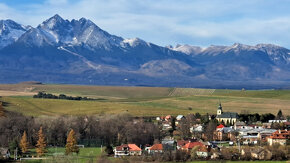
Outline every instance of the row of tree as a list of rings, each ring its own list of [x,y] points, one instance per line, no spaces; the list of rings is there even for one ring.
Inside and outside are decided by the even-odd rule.
[[[159,126],[151,122],[145,122],[142,118],[138,119],[134,118],[127,114],[92,116],[67,116],[45,117],[38,117],[24,116],[19,113],[6,111],[6,117],[0,117],[0,146],[5,147],[9,146],[12,152],[14,151],[19,143],[24,132],[26,132],[27,142],[32,146],[36,146],[38,139],[37,131],[42,127],[47,145],[52,146],[65,146],[67,143],[67,129],[72,129],[74,130],[79,143],[86,146],[114,146],[126,143],[135,143],[139,145],[153,144],[155,140],[161,140],[164,136],[160,130]]]
[[[79,149],[77,145],[77,142],[76,135],[73,129],[71,129],[67,137],[66,146],[65,151],[66,155],[73,153],[79,153]],[[47,152],[46,147],[47,145],[45,139],[46,139],[44,134],[43,131],[42,127],[40,127],[40,128],[37,135],[38,135],[38,138],[36,146],[35,144],[37,156],[40,157],[44,155]],[[25,130],[24,132],[19,143],[20,149],[21,149],[20,154],[26,154],[29,152],[29,148],[30,146],[27,138],[27,134]]]
[[[42,92],[38,92],[38,94],[33,96],[33,98],[38,98],[53,99],[60,99],[71,100],[75,100],[79,101],[84,100],[104,100],[102,99],[94,99],[86,97],[82,97],[78,96],[79,97],[68,96],[64,94],[60,94],[59,96],[48,93]]]

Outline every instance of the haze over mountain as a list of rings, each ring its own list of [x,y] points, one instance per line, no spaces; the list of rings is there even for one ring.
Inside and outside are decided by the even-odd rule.
[[[65,20],[58,15],[55,15],[42,23],[35,28],[31,27],[26,27],[11,20],[0,20],[0,83],[13,83],[32,80],[47,83],[86,84],[109,85],[135,85],[158,86],[224,88],[278,88],[288,86],[290,78],[290,50],[279,46],[268,44],[259,44],[255,46],[244,45],[237,43],[231,46],[212,46],[205,48],[187,45],[179,45],[175,47],[162,47],[145,41],[138,38],[126,39],[112,35],[101,29],[90,20],[83,18],[76,20]]]

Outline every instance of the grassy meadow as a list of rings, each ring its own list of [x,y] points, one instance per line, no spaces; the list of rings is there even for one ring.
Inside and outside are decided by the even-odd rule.
[[[170,114],[173,115],[193,113],[197,112],[202,113],[215,113],[219,101],[221,101],[225,111],[234,111],[239,113],[243,111],[247,111],[251,113],[271,113],[276,114],[280,108],[285,115],[290,115],[290,90],[227,90],[205,89],[183,88],[138,87],[118,87],[96,86],[61,85],[33,85],[12,84],[8,85],[0,85],[0,101],[5,102],[5,109],[8,110],[20,112],[26,115],[38,116],[45,115],[51,116],[62,115],[114,114],[126,112],[136,116],[157,116]],[[48,93],[87,97],[96,98],[101,98],[104,100],[90,101],[76,101],[53,99],[33,99],[31,94],[35,94],[40,91],[44,91]],[[10,91],[6,97],[4,91]],[[10,93],[17,92],[16,94]]]
[[[23,160],[20,162],[33,163],[37,163],[44,162],[42,163],[63,162],[73,162],[80,163],[97,162],[97,160],[101,155],[102,154],[101,149],[100,147],[92,147],[80,148],[79,154],[77,155],[75,154],[66,156],[65,153],[65,149],[64,147],[60,147],[54,148],[51,147],[47,149],[47,152],[44,157],[48,159],[40,160]],[[35,149],[29,151],[33,154],[36,156]]]

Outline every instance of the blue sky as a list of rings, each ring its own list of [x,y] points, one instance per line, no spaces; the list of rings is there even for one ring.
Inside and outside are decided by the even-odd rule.
[[[211,45],[231,45],[235,43],[240,43],[252,45],[260,43],[270,43],[279,45],[290,48],[290,0],[181,0],[42,0],[0,0],[0,19],[12,19],[22,24],[36,26],[56,13],[67,19],[78,19],[82,17],[88,18],[94,22],[100,27],[110,33],[126,38],[138,37],[147,41],[155,43],[159,45],[168,45],[185,44],[196,45],[205,47]]]

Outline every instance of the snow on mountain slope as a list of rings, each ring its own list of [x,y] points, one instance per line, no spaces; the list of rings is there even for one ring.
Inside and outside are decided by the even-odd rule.
[[[0,77],[0,82],[12,82],[24,80],[35,80],[55,83],[59,82],[64,83],[115,85],[145,85],[158,86],[200,86],[211,87],[217,83],[221,83],[227,86],[227,82],[233,84],[238,83],[255,85],[255,81],[272,83],[290,80],[290,50],[279,46],[268,44],[260,44],[252,46],[236,43],[230,46],[211,46],[204,48],[196,46],[184,45],[179,45],[175,47],[163,47],[150,43],[138,38],[125,39],[108,33],[100,28],[90,20],[83,18],[76,20],[66,20],[56,15],[45,21],[35,28],[26,28],[16,23],[8,21],[0,21],[0,73],[5,75]]]
[[[22,34],[26,32],[29,27],[26,27],[15,22],[11,20],[0,20],[0,49],[15,42]]]
[[[254,46],[247,45],[236,43],[231,46],[211,46],[206,48],[202,48],[197,46],[183,45],[179,45],[171,49],[185,53],[189,55],[192,55],[197,57],[202,56],[213,56],[220,57],[223,55],[239,55],[244,54],[242,55],[253,53],[253,54],[262,53],[266,55],[274,62],[278,63],[289,64],[290,62],[290,55],[289,57],[290,50],[276,45],[270,44],[258,44]]]
[[[131,47],[135,47],[139,45],[150,46],[150,43],[145,42],[145,41],[138,38],[131,38],[129,39],[124,39],[121,44],[122,47],[126,47],[126,44],[130,45]]]
[[[205,48],[198,47],[198,46],[182,45],[178,45],[175,47],[171,47],[172,50],[179,51],[184,53],[190,55],[198,54],[205,50]]]
[[[119,46],[123,39],[119,37],[111,35],[101,29],[91,21],[84,18],[77,20],[73,19],[73,21],[65,20],[56,14],[56,15],[50,18],[36,28],[41,31],[45,36],[43,37],[49,38],[49,42],[54,42],[55,44],[70,45],[80,45],[84,44],[92,48],[103,48],[109,50],[115,46]]]

